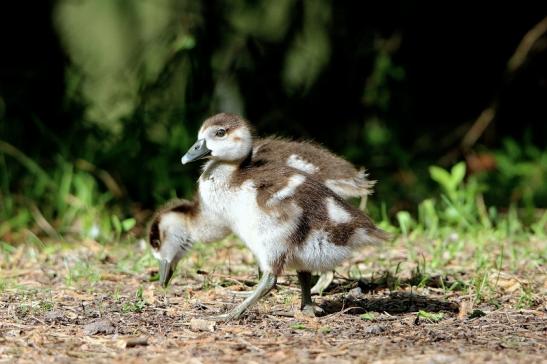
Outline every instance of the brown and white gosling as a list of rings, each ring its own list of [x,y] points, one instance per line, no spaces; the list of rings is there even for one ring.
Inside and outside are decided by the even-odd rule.
[[[331,271],[350,256],[353,250],[363,245],[383,241],[386,237],[386,233],[376,227],[369,217],[346,202],[325,185],[308,174],[289,166],[273,166],[253,156],[253,140],[249,124],[237,115],[219,114],[205,121],[198,134],[198,140],[182,158],[183,163],[205,158],[209,158],[199,179],[199,212],[219,222],[219,228],[209,234],[224,234],[226,230],[234,232],[253,252],[263,273],[261,280],[252,295],[223,318],[230,319],[239,317],[252,305],[271,290],[280,274],[287,268],[297,270],[302,293],[302,309],[312,315],[315,311],[310,292],[311,271]],[[162,258],[169,252],[161,246],[158,256]],[[190,237],[179,236],[180,241],[189,241]]]
[[[357,169],[354,165],[317,144],[307,141],[294,141],[273,137],[257,139],[253,142],[252,157],[258,163],[267,164],[274,168],[286,166],[292,167],[307,173],[322,182],[334,192],[343,198],[361,197],[360,209],[364,208],[368,197],[372,192],[375,181],[368,180],[366,172],[364,168]],[[160,262],[160,282],[163,286],[167,286],[179,261],[194,244],[199,241],[204,243],[216,241],[226,237],[230,232],[223,223],[201,211],[198,198],[192,202],[185,200],[175,200],[158,210],[151,220],[148,240]],[[312,294],[319,294],[329,286],[334,276],[332,271],[321,274],[320,278],[311,290]],[[240,127],[246,128],[247,124]]]

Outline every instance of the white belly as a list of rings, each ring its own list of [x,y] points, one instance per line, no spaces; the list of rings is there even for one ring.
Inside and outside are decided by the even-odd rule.
[[[287,263],[287,267],[300,271],[329,271],[333,269],[351,256],[352,252],[351,248],[348,246],[334,245],[329,239],[328,234],[324,231],[311,231],[308,237],[303,244],[295,249],[291,258]]]
[[[216,168],[214,172],[208,175],[204,173],[207,178],[200,178],[199,190],[203,208],[206,209],[218,219],[225,222],[230,228],[248,247],[253,253],[263,271],[269,271],[272,263],[287,250],[286,242],[287,238],[292,232],[300,210],[297,206],[294,206],[295,219],[288,219],[291,221],[282,221],[271,211],[265,212],[257,205],[256,191],[252,181],[245,181],[241,186],[229,187],[229,177],[230,171],[216,170],[221,168]]]

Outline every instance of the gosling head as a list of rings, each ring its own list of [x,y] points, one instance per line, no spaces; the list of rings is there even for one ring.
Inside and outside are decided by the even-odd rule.
[[[178,263],[181,259],[192,246],[193,242],[190,231],[187,228],[187,220],[195,208],[194,204],[189,201],[178,201],[178,204],[172,208],[166,209],[157,214],[153,219],[149,229],[149,237],[148,241],[152,249],[153,256],[159,261],[159,267],[160,283],[163,287],[167,286],[175,271]]]
[[[252,129],[248,122],[238,115],[226,113],[221,113],[211,117],[204,122],[198,133],[198,139],[196,142],[181,159],[182,164],[205,158],[234,162],[241,160],[247,157],[252,149]]]

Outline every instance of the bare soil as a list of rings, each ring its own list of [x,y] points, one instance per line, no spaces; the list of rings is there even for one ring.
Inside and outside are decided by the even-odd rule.
[[[514,279],[506,274],[498,274],[499,292],[494,301],[475,304],[468,291],[446,290],[432,278],[419,288],[405,283],[404,277],[394,285],[388,274],[381,279],[351,279],[339,273],[330,289],[315,300],[326,312],[324,317],[308,318],[299,313],[299,291],[295,276],[290,274],[281,278],[277,287],[242,319],[227,323],[213,322],[210,318],[229,309],[243,299],[232,292],[252,289],[258,278],[248,255],[235,248],[218,248],[197,265],[195,257],[185,261],[169,289],[163,290],[151,279],[157,271],[149,260],[140,262],[144,269],[131,269],[141,253],[137,245],[108,251],[94,243],[82,243],[79,248],[37,253],[35,249],[22,247],[5,259],[0,274],[5,286],[0,290],[0,363],[22,362],[167,363],[271,362],[276,363],[310,362],[341,363],[543,363],[547,362],[547,322],[545,297],[537,296],[524,308],[517,309],[515,291],[504,290],[503,280]],[[421,310],[430,313],[443,313],[437,319],[417,314]],[[534,289],[544,292],[545,282],[537,281]]]

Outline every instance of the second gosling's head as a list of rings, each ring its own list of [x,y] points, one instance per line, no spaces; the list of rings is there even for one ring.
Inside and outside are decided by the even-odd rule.
[[[194,242],[189,230],[187,228],[189,219],[197,213],[197,208],[196,204],[190,201],[182,200],[178,200],[169,204],[172,205],[163,209],[152,219],[149,230],[149,242],[154,256],[159,262],[159,268],[160,282],[163,287],[167,286],[175,271],[178,263],[180,260],[192,246]]]
[[[204,158],[209,158],[224,161],[235,162],[243,159],[248,156],[252,148],[252,129],[248,122],[238,115],[226,113],[220,113],[209,118],[204,122],[198,133],[198,139],[196,142],[181,159],[182,164]]]

